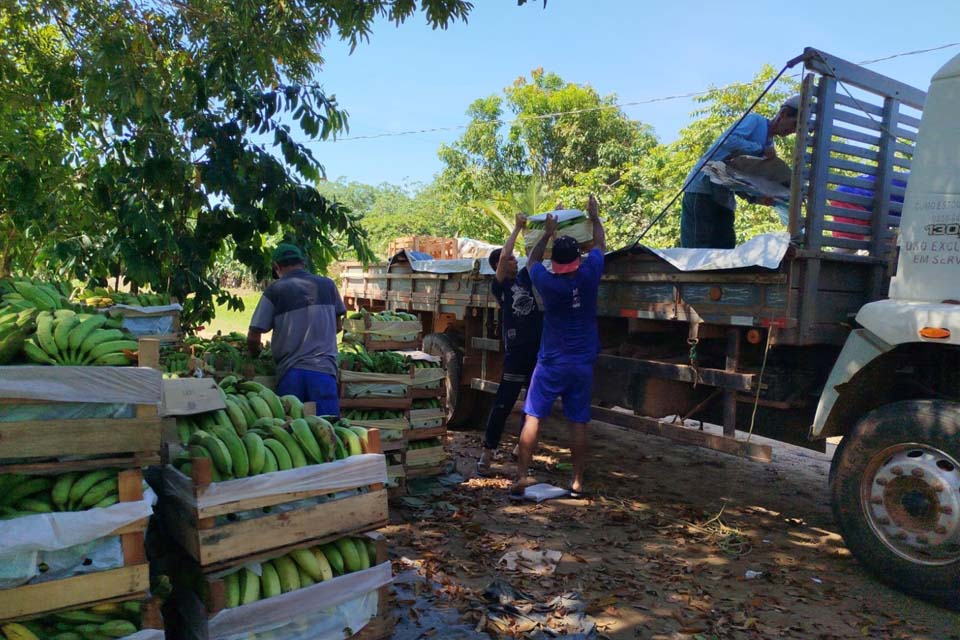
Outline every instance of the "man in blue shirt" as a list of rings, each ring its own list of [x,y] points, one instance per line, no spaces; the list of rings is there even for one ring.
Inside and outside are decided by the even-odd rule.
[[[311,401],[316,403],[317,414],[339,416],[339,404],[337,384],[338,364],[337,334],[342,328],[342,322],[346,309],[334,282],[328,278],[312,274],[305,269],[305,258],[299,247],[284,243],[278,246],[273,253],[274,270],[279,278],[267,287],[253,314],[248,332],[247,343],[250,354],[256,356],[261,352],[261,334],[272,331],[271,351],[277,366],[277,395],[294,395],[304,402]]]
[[[487,420],[483,452],[477,464],[478,475],[488,475],[495,451],[499,446],[505,423],[515,404],[522,387],[527,385],[536,365],[542,330],[542,315],[534,297],[531,280],[527,267],[520,269],[514,252],[515,243],[526,224],[526,217],[518,213],[513,231],[502,248],[491,253],[488,259],[491,267],[495,269],[495,276],[491,286],[491,291],[499,305],[501,313],[501,331],[503,335],[504,355],[503,371],[496,396]],[[547,240],[541,239],[544,248]]]
[[[692,169],[685,182],[687,186],[682,201],[681,226],[681,246],[689,248],[734,248],[736,244],[734,225],[735,197],[730,189],[713,183],[702,169],[708,160],[725,162],[739,155],[761,156],[768,159],[776,158],[776,150],[772,138],[795,134],[801,97],[797,95],[786,100],[772,121],[756,113],[748,114],[741,122],[718,139]]]
[[[597,316],[598,290],[604,262],[605,233],[599,217],[597,201],[592,196],[586,209],[593,226],[593,247],[586,258],[581,261],[579,244],[573,237],[561,236],[554,241],[551,258],[552,274],[543,265],[541,243],[531,253],[529,260],[530,277],[542,300],[544,317],[543,332],[537,365],[533,373],[524,408],[526,417],[520,439],[517,480],[510,489],[511,494],[520,495],[536,480],[526,475],[537,440],[540,421],[550,415],[553,404],[558,397],[562,399],[564,416],[572,423],[572,441],[571,446],[573,473],[571,493],[576,496],[582,492],[587,442],[586,431],[590,416],[594,364],[599,351]],[[557,219],[548,214],[544,233],[544,237],[551,237],[556,233]]]

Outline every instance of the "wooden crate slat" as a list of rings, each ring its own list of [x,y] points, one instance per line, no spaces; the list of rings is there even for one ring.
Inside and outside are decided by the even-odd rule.
[[[16,619],[65,609],[80,608],[85,605],[109,599],[118,599],[126,596],[145,595],[149,587],[149,564],[141,564],[33,584],[0,591],[0,621]]]
[[[134,452],[154,452],[160,450],[162,423],[159,418],[114,419],[84,419],[0,422],[0,458],[36,458],[81,455],[95,455]]]
[[[307,540],[335,535],[347,535],[383,526],[389,521],[386,490],[381,489],[367,493],[305,508],[234,523],[207,529],[196,529],[190,522],[180,522],[178,537],[193,541],[183,546],[203,565],[213,565]]]

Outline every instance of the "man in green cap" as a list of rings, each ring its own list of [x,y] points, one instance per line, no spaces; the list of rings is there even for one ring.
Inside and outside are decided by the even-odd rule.
[[[260,353],[262,333],[272,331],[271,349],[277,365],[277,395],[293,395],[305,402],[312,401],[317,403],[317,414],[339,416],[337,380],[338,364],[337,334],[341,329],[346,309],[334,282],[328,278],[312,274],[305,269],[304,255],[298,247],[284,243],[277,246],[272,255],[274,269],[278,279],[268,286],[260,300],[251,320],[247,340],[249,351],[254,357]]]

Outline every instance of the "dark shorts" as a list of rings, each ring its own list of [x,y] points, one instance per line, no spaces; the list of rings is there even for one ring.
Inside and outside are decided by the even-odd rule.
[[[340,417],[337,379],[329,374],[303,369],[294,368],[287,371],[279,381],[277,387],[276,395],[293,395],[305,402],[311,401],[316,403],[316,414],[323,416],[328,415]]]
[[[516,350],[508,352],[505,357],[503,367],[503,374],[502,379],[527,384],[530,379],[537,364],[538,356],[538,348],[530,350]]]
[[[564,418],[576,423],[586,423],[590,421],[590,413],[593,378],[593,365],[578,365],[546,366],[538,363],[533,373],[524,408],[526,414],[542,419],[550,415],[553,404],[558,397],[562,400]]]

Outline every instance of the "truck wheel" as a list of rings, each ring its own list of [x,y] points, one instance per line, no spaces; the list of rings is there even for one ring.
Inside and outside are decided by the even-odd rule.
[[[424,336],[423,345],[423,350],[431,355],[440,356],[446,373],[446,399],[447,423],[451,426],[458,426],[464,423],[470,416],[473,398],[472,394],[461,389],[462,354],[456,347],[454,342],[448,335],[435,333]]]
[[[847,546],[858,559],[880,579],[895,588],[960,609],[960,404],[946,401],[914,400],[885,405],[867,414],[843,440],[833,459],[830,475],[833,512]]]

